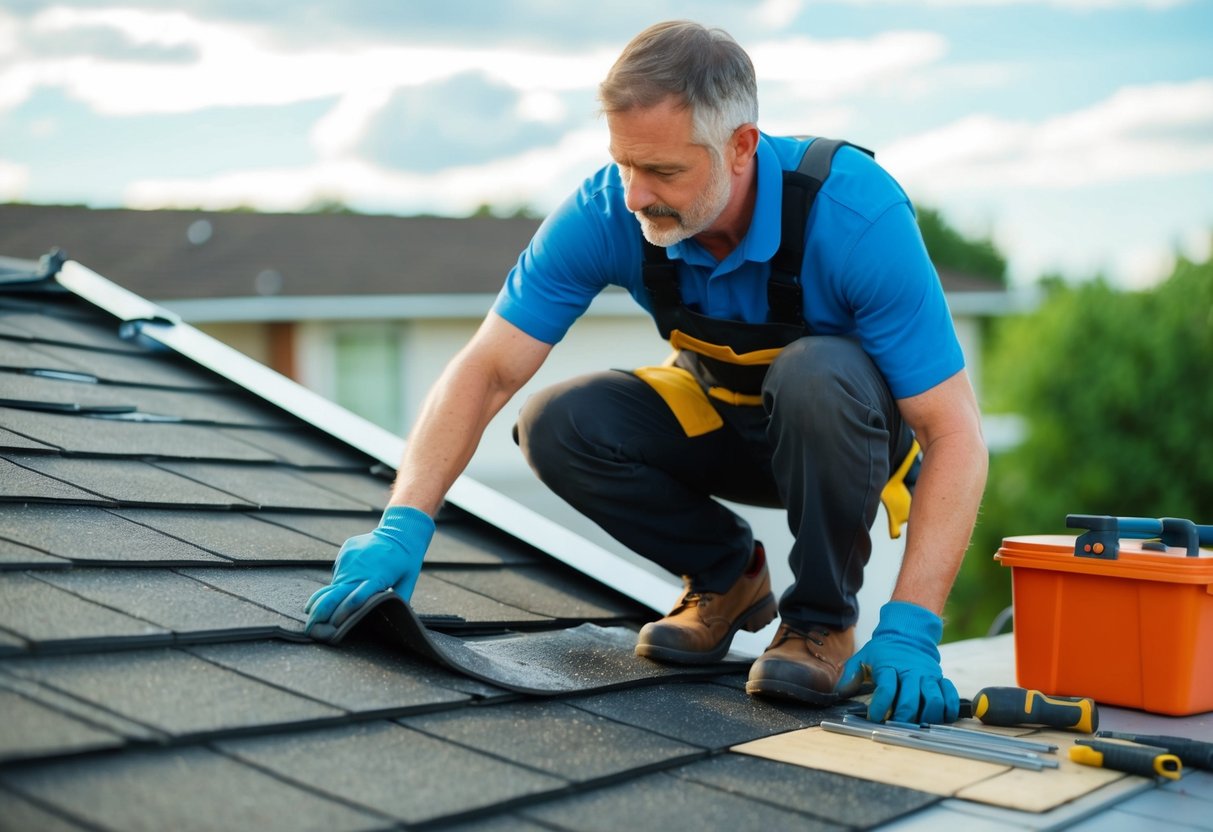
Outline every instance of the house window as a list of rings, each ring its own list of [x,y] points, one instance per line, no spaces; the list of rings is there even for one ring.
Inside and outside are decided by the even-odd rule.
[[[358,326],[340,329],[335,335],[335,395],[337,403],[392,432],[400,432],[403,418],[399,335],[395,328],[386,326]]]

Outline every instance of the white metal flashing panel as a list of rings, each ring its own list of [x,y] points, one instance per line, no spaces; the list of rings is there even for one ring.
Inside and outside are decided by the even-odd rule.
[[[176,316],[73,261],[67,261],[56,279],[62,286],[129,324],[127,336],[148,338],[214,372],[336,438],[395,469],[406,443],[399,437],[324,398],[189,325],[177,321]],[[656,611],[664,612],[672,606],[679,589],[471,478],[462,475],[449,491],[447,500],[564,563]]]

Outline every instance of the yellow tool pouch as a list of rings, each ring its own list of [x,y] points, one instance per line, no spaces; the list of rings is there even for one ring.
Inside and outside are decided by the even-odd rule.
[[[633,374],[647,383],[660,395],[675,416],[687,437],[692,438],[709,433],[723,427],[723,419],[709,401],[699,384],[688,370],[676,366],[664,365],[633,369]]]
[[[912,495],[910,489],[905,480],[906,476],[917,459],[920,451],[920,444],[914,440],[908,453],[883,489],[880,498],[886,510],[890,539],[900,538],[902,527],[908,522]]]

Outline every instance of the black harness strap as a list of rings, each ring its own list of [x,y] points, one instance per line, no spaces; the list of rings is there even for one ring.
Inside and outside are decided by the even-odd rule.
[[[783,172],[783,189],[780,246],[771,261],[771,273],[768,282],[768,322],[803,325],[803,294],[800,275],[805,249],[805,231],[808,217],[816,197],[829,173],[835,153],[844,145],[850,145],[872,156],[871,151],[842,140],[816,138],[807,148],[796,170]],[[642,240],[644,254],[643,281],[655,310],[682,306],[676,263],[669,259],[664,249]]]

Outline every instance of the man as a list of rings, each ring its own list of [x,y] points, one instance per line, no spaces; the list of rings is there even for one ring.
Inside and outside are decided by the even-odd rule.
[[[790,557],[795,581],[777,604],[782,626],[751,670],[747,692],[826,705],[870,680],[875,686],[868,714],[875,719],[949,721],[957,718],[958,696],[939,665],[940,616],[971,533],[987,471],[978,411],[942,293],[903,191],[862,150],[843,146],[806,216],[812,186],[792,175],[811,143],[758,132],[755,74],[747,54],[725,33],[683,21],[651,26],[628,45],[599,89],[614,162],[596,173],[546,220],[511,272],[488,318],[432,389],[410,437],[384,518],[378,529],[347,541],[335,564],[333,582],[309,600],[310,622],[337,625],[375,593],[389,587],[409,599],[434,527],[431,517],[470,458],[488,421],[532,375],[597,293],[609,285],[621,285],[650,312],[677,352],[664,366],[597,373],[550,388],[525,404],[515,435],[541,480],[629,547],[685,578],[686,588],[673,612],[640,632],[636,652],[662,662],[703,662],[723,657],[738,629],[759,630],[777,614],[763,552],[746,523],[712,497],[786,507],[795,542]],[[903,567],[871,640],[855,654],[856,595],[871,548],[869,533],[885,483],[903,473],[922,446]]]

